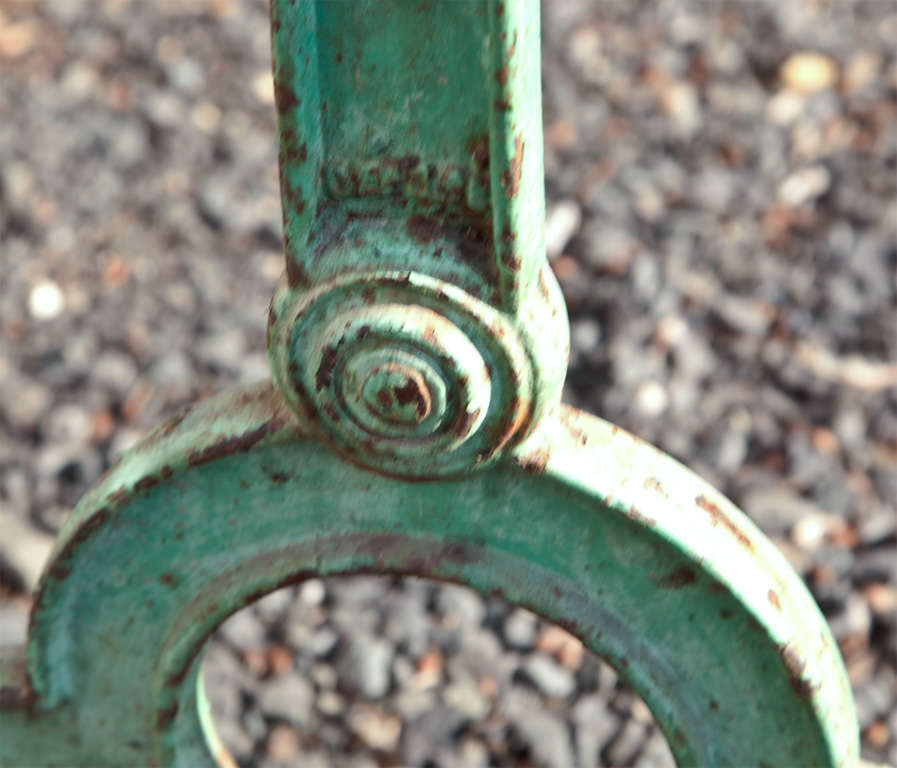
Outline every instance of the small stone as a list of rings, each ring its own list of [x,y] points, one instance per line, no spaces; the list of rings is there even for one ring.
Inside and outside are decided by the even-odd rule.
[[[402,728],[402,724],[399,718],[379,707],[368,704],[356,704],[350,710],[348,717],[348,724],[352,731],[356,734],[369,746],[374,749],[386,752],[391,752],[395,750],[398,744]]]
[[[404,689],[396,696],[391,700],[392,704],[405,721],[415,720],[424,713],[433,709],[435,701],[435,694],[433,689],[424,690],[408,689]]]
[[[37,25],[33,20],[29,19],[13,23],[6,23],[4,19],[0,16],[0,57],[14,59],[27,53],[32,47],[39,34]]]
[[[53,392],[40,382],[22,377],[11,377],[10,386],[0,390],[0,413],[10,427],[20,433],[25,433],[35,428],[40,422],[49,409],[53,401]]]
[[[794,543],[805,551],[815,551],[825,542],[826,538],[836,523],[834,516],[816,512],[805,515],[793,527],[791,536]]]
[[[264,626],[257,618],[251,609],[244,609],[229,617],[219,628],[219,632],[233,647],[243,649],[257,648],[262,646],[266,639],[266,631]]]
[[[571,348],[578,353],[587,353],[596,349],[601,339],[601,329],[599,324],[594,318],[588,317],[574,319],[571,324]]]
[[[701,127],[702,121],[701,107],[697,91],[690,83],[683,81],[672,83],[662,91],[662,103],[665,111],[675,122],[683,136],[687,138],[695,135]]]
[[[269,105],[274,103],[274,87],[273,78],[270,70],[262,70],[253,77],[251,85],[252,92],[258,100],[263,104]]]
[[[423,655],[419,661],[415,672],[408,681],[410,686],[419,690],[430,688],[439,684],[442,678],[443,658],[441,651],[437,648],[433,648]]]
[[[882,64],[882,57],[875,51],[857,51],[848,61],[844,71],[844,87],[848,94],[855,94],[861,91],[868,85],[872,84],[879,76]]]
[[[576,747],[579,759],[577,764],[585,768],[599,768],[599,756],[606,745],[613,737],[619,727],[619,718],[609,707],[605,698],[596,694],[589,694],[580,697],[572,709],[572,719],[576,726]]]
[[[889,730],[886,723],[882,720],[877,720],[868,726],[863,734],[864,740],[877,749],[883,749],[887,744],[889,740]]]
[[[48,320],[58,317],[65,309],[65,298],[59,286],[53,280],[45,279],[37,282],[32,288],[29,294],[28,303],[29,311],[32,317],[39,320]]]
[[[823,514],[819,507],[807,500],[793,493],[789,486],[784,484],[776,487],[769,487],[765,484],[756,490],[748,492],[742,501],[743,508],[750,518],[769,534],[783,534],[803,519],[812,519],[816,516]]]
[[[302,602],[309,606],[318,606],[322,604],[326,596],[326,589],[324,583],[321,579],[308,579],[302,583],[299,589],[299,595]]]
[[[280,619],[285,613],[293,597],[291,589],[280,589],[263,596],[252,604],[252,608],[261,619],[267,622],[274,622]]]
[[[221,122],[222,115],[220,109],[214,104],[206,100],[200,100],[191,110],[190,117],[192,124],[201,132],[208,135],[214,134],[217,130]]]
[[[666,390],[661,383],[652,380],[641,383],[635,393],[634,404],[637,411],[643,416],[650,418],[657,417],[666,411],[669,403],[669,398]]]
[[[368,699],[377,699],[383,697],[389,691],[391,680],[390,668],[394,654],[392,645],[381,639],[360,632],[348,639],[348,647],[340,660],[338,667],[341,680],[346,688]]]
[[[718,297],[713,306],[715,312],[721,320],[734,330],[749,335],[757,336],[764,335],[775,316],[775,312],[773,308],[761,301],[745,298],[732,294],[726,294]]]
[[[339,638],[338,633],[330,627],[325,626],[313,631],[305,648],[316,658],[324,658],[330,655],[337,645]]]
[[[92,432],[92,424],[91,415],[82,407],[74,403],[64,403],[55,407],[49,414],[46,420],[45,434],[47,439],[54,443],[63,443],[75,445],[84,445],[88,443]]]
[[[314,689],[310,682],[304,677],[294,672],[273,678],[265,683],[258,694],[258,704],[262,711],[269,717],[276,717],[302,725],[309,725],[314,701]]]
[[[796,171],[785,178],[778,188],[778,197],[781,202],[790,207],[797,207],[816,199],[828,191],[831,181],[831,175],[827,168],[821,165],[814,165]]]
[[[436,603],[438,610],[447,617],[456,617],[460,626],[471,627],[476,627],[481,624],[485,615],[485,607],[482,599],[478,594],[467,588],[450,584],[440,585],[437,594]]]
[[[168,75],[175,88],[189,95],[194,95],[202,91],[205,81],[205,76],[201,64],[195,59],[188,57],[183,57],[168,68]]]
[[[574,764],[573,753],[566,724],[558,715],[544,709],[538,697],[518,686],[511,689],[503,700],[504,711],[513,722],[519,738],[531,749],[535,764],[549,768],[567,768]]]
[[[637,755],[643,743],[646,730],[645,725],[633,719],[624,721],[623,726],[606,752],[606,759],[610,765],[630,765]]]
[[[266,747],[267,756],[275,765],[291,765],[299,754],[300,744],[299,735],[294,727],[284,724],[277,724],[271,730],[268,736]]]
[[[838,76],[838,67],[835,61],[822,54],[814,52],[799,52],[787,57],[780,70],[780,77],[787,87],[799,92],[808,93],[815,93],[830,87],[836,83]]]
[[[561,254],[566,246],[579,229],[582,219],[582,212],[577,202],[569,199],[561,201],[550,208],[547,214],[545,227],[546,249],[548,258],[552,259]]]
[[[545,694],[555,698],[566,698],[575,690],[575,680],[571,672],[558,664],[554,659],[544,654],[539,653],[531,656],[527,659],[523,667],[524,674]]]
[[[23,518],[9,510],[0,507],[0,558],[11,567],[21,578],[26,591],[32,592],[36,586],[53,546],[54,541],[53,537],[36,527],[27,523]]]
[[[123,352],[113,351],[108,351],[101,354],[94,363],[92,373],[92,379],[98,384],[107,388],[117,395],[123,397],[130,391],[138,377],[138,370],[134,360],[131,356]]]
[[[11,646],[23,645],[27,637],[28,619],[28,606],[22,601],[0,601],[0,649]]]
[[[514,609],[506,618],[503,624],[503,633],[506,641],[511,647],[526,650],[532,648],[536,639],[537,618],[531,613],[523,609]]]
[[[766,106],[766,118],[775,125],[784,126],[790,125],[802,115],[806,106],[806,95],[791,90],[786,88],[781,90],[769,99]]]
[[[328,663],[318,662],[312,665],[311,672],[311,677],[314,683],[321,689],[335,689],[338,681],[338,677],[333,667]]]
[[[490,702],[482,693],[472,678],[466,678],[455,682],[445,687],[442,693],[443,700],[446,705],[461,713],[472,720],[478,720],[484,718],[488,715],[491,708]]]
[[[863,593],[873,613],[879,616],[897,615],[897,589],[887,584],[879,582],[872,582],[867,584],[863,588]]]
[[[326,716],[333,717],[339,716],[345,711],[346,703],[345,698],[335,691],[329,690],[324,690],[319,695],[317,701],[317,707],[320,712]]]

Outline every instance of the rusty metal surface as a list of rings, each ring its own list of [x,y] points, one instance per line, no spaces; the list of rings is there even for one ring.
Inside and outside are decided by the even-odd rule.
[[[197,675],[204,643],[226,617],[272,590],[317,574],[402,573],[463,583],[527,607],[569,630],[614,666],[650,706],[680,765],[857,765],[859,737],[846,673],[828,628],[802,583],[770,542],[727,500],[674,461],[616,427],[558,403],[568,349],[563,303],[544,256],[537,5],[533,2],[421,3],[361,0],[351,3],[271,4],[287,270],[270,308],[268,345],[273,381],[210,398],[162,426],[126,455],[79,504],[61,534],[35,597],[27,648],[0,658],[0,764],[158,765],[187,767],[230,763],[214,732]]]
[[[567,407],[546,418],[531,439],[489,469],[458,479],[413,484],[348,465],[305,436],[305,428],[285,414],[273,389],[263,386],[207,400],[150,437],[123,460],[77,509],[53,557],[36,600],[28,652],[28,687],[23,694],[38,726],[46,716],[69,721],[81,754],[95,764],[213,765],[199,709],[196,668],[204,642],[226,616],[271,590],[320,573],[410,573],[464,583],[530,608],[573,632],[617,668],[651,707],[681,765],[853,765],[857,758],[857,737],[846,677],[824,621],[803,586],[771,544],[727,501],[674,461],[613,426]]]
[[[352,462],[398,476],[422,478],[455,475],[488,464],[532,429],[539,417],[559,399],[568,352],[568,332],[562,297],[545,260],[538,3],[530,2],[407,3],[402,0],[372,2],[273,4],[273,44],[287,269],[270,311],[268,348],[275,383],[290,405],[316,423],[319,436]],[[389,405],[394,390],[425,406],[426,416],[399,416]],[[390,383],[386,390],[378,384],[388,367]]]

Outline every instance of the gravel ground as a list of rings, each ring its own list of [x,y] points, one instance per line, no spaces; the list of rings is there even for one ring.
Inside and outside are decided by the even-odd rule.
[[[571,310],[573,348],[565,398],[652,441],[727,492],[779,546],[817,597],[844,654],[857,703],[866,758],[897,762],[897,5],[889,0],[652,0],[551,0],[542,11],[549,254]],[[266,374],[264,316],[282,261],[266,1],[257,0],[1,0],[0,28],[0,645],[23,639],[28,598],[55,533],[77,499],[122,450],[183,403]],[[421,580],[355,579],[315,581],[270,596],[226,622],[206,654],[206,675],[221,733],[241,765],[466,766],[671,765],[671,758],[643,703],[569,635],[497,600]]]

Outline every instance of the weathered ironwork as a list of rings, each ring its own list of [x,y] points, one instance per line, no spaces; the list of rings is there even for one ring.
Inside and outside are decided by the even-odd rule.
[[[613,425],[559,403],[567,355],[567,324],[561,295],[544,256],[538,5],[535,0],[464,2],[355,1],[348,3],[273,1],[272,21],[287,272],[270,306],[268,346],[273,381],[204,400],[156,430],[125,456],[78,505],[63,529],[35,597],[27,647],[0,655],[0,765],[151,765],[188,767],[233,764],[215,735],[198,673],[204,643],[227,616],[267,592],[315,575],[369,573],[412,574],[462,583],[520,604],[565,627],[613,665],[650,706],[680,765],[857,765],[858,734],[848,680],[827,625],[803,584],[773,545],[730,502],[667,456]]]

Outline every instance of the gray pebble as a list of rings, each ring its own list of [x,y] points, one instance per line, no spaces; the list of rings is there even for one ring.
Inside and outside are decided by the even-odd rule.
[[[239,611],[227,619],[218,629],[219,634],[235,648],[246,649],[258,649],[266,644],[266,628],[250,608]]]
[[[522,741],[529,747],[537,764],[552,768],[567,768],[574,764],[572,748],[568,731],[562,719],[544,708],[538,698],[525,690],[516,686],[511,688],[502,703],[503,711],[512,721]]]
[[[578,764],[582,768],[597,768],[601,765],[600,754],[616,733],[620,725],[619,716],[609,708],[605,697],[594,694],[588,694],[579,698],[573,708],[571,714],[576,726],[575,736]]]
[[[556,698],[566,698],[575,690],[575,680],[573,674],[568,670],[560,665],[551,657],[541,653],[537,653],[527,658],[523,666],[523,670],[527,678],[545,695]]]
[[[257,697],[259,707],[265,715],[282,719],[295,723],[300,726],[310,725],[314,700],[314,689],[310,682],[297,672],[289,672],[265,682],[262,686]]]
[[[514,609],[506,618],[503,624],[503,632],[505,640],[511,647],[526,650],[531,649],[535,642],[538,619],[531,613],[523,609]]]
[[[475,592],[467,588],[449,584],[439,586],[437,594],[436,605],[442,614],[456,616],[462,627],[476,627],[481,624],[485,613],[485,608],[482,598]]]
[[[391,681],[390,669],[394,653],[393,646],[385,640],[363,633],[356,633],[347,638],[347,647],[341,652],[337,667],[341,683],[348,690],[368,699],[376,699],[386,695],[389,690]]]

